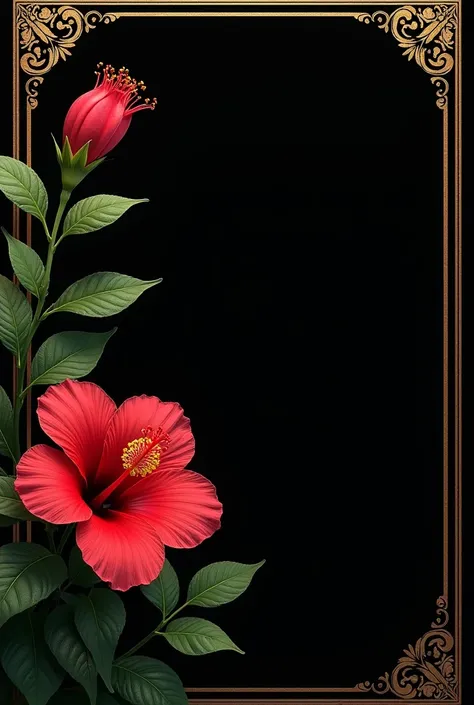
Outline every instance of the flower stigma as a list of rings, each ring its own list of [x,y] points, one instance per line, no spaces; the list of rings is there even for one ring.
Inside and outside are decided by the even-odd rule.
[[[139,81],[130,77],[128,68],[122,67],[117,71],[114,67],[109,64],[105,65],[100,61],[95,72],[97,77],[96,84],[96,88],[100,87],[108,91],[115,92],[117,96],[120,96],[125,108],[125,116],[127,117],[141,110],[148,109],[154,110],[157,103],[157,99],[144,98],[140,93],[146,90],[146,86],[143,81]]]

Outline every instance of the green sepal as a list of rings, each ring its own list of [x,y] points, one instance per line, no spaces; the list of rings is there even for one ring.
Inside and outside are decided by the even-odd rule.
[[[85,144],[73,155],[67,135],[64,142],[62,151],[53,136],[58,162],[61,168],[62,180],[62,186],[65,191],[72,192],[75,187],[90,173],[105,160],[105,157],[94,161],[87,165],[88,152],[90,141]]]

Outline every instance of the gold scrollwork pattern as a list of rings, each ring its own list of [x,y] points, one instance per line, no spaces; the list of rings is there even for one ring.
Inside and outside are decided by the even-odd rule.
[[[371,691],[381,695],[390,693],[403,699],[423,698],[441,700],[458,700],[458,688],[457,679],[454,668],[454,639],[451,633],[445,628],[449,621],[446,597],[440,597],[437,601],[437,616],[431,624],[431,630],[418,639],[414,647],[410,644],[391,673],[387,672],[374,682],[366,681],[357,685],[358,689],[365,692]]]
[[[29,105],[31,109],[35,109],[38,105],[38,101],[37,99],[39,86],[43,83],[44,79],[41,75],[36,77],[32,77],[26,81],[25,88],[27,95],[27,100]]]
[[[416,7],[409,5],[398,8],[390,14],[384,11],[377,11],[371,14],[367,13],[360,13],[356,19],[367,24],[374,23],[386,33],[390,32],[404,51],[403,54],[410,60],[414,59],[423,70],[436,79],[431,81],[436,84],[438,99],[436,103],[439,108],[444,109],[447,105],[447,94],[449,86],[445,78],[441,81],[435,77],[445,76],[452,70],[454,63],[455,37],[458,23],[456,5],[439,4],[432,7]]]
[[[436,89],[436,93],[437,97],[436,104],[440,109],[444,109],[447,104],[447,94],[449,89],[449,85],[447,80],[442,77],[432,77],[431,82],[435,85]]]
[[[71,55],[71,50],[84,32],[88,33],[100,23],[108,24],[116,20],[117,16],[111,13],[102,14],[95,9],[84,13],[76,8],[66,5],[51,9],[42,5],[32,4],[18,4],[17,9],[17,15],[16,20],[19,33],[19,41],[21,54],[20,65],[23,71],[34,78],[27,81],[25,86],[29,105],[34,109],[38,104],[38,89],[43,81],[42,76],[50,71],[57,64],[60,59],[65,60]]]

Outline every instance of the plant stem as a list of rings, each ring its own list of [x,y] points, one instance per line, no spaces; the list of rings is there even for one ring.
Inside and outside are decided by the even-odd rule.
[[[133,654],[154,637],[162,634],[158,631],[161,629],[186,607],[190,604],[186,601],[183,605],[170,614],[167,618],[162,620],[160,624],[148,635],[142,639],[139,643],[124,654],[119,658],[124,658]]]
[[[175,618],[175,616],[188,606],[191,602],[185,602],[183,605],[170,614],[167,618],[162,620],[162,621],[158,626],[156,631],[167,625],[171,620]]]
[[[56,552],[55,542],[54,537],[54,529],[53,529],[49,526],[45,526],[45,530],[48,538],[49,547],[51,552],[54,553]]]
[[[132,655],[153,638],[156,636],[156,629],[151,632],[145,637],[136,645],[120,657],[120,659],[127,657]]]
[[[21,457],[20,432],[20,414],[23,402],[21,395],[23,389],[25,369],[22,363],[17,372],[17,388],[14,402],[13,411],[14,439],[15,446],[14,451],[15,456],[13,460],[14,464],[14,472],[16,469],[16,465]]]
[[[56,247],[56,241],[59,228],[66,206],[71,194],[70,192],[63,190],[61,193],[60,200],[48,248],[45,270],[41,284],[41,294],[39,298],[32,324],[30,342],[37,329],[44,305],[48,292],[50,282],[52,265],[54,255]]]
[[[33,337],[38,327],[48,292],[50,281],[52,264],[55,250],[56,240],[59,228],[66,206],[71,194],[68,191],[62,190],[53,228],[51,236],[44,221],[43,224],[47,238],[49,242],[45,270],[41,284],[41,293],[35,311],[25,349],[26,351],[30,348]],[[17,378],[16,393],[14,403],[14,424],[15,454],[14,463],[15,469],[21,455],[20,430],[20,419],[25,393],[24,384],[26,368],[26,353],[23,359],[19,359]]]
[[[61,554],[66,544],[68,539],[75,527],[75,524],[71,524],[69,525],[68,525],[63,534],[59,543],[57,551],[58,554]]]

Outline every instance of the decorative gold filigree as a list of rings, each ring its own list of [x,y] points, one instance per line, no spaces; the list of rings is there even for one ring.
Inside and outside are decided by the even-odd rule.
[[[36,77],[32,77],[26,81],[25,88],[27,95],[27,99],[29,106],[33,109],[37,108],[38,102],[37,98],[39,86],[43,83],[44,79],[41,75]]]
[[[411,644],[404,651],[405,656],[401,657],[390,675],[388,671],[375,682],[366,681],[357,685],[358,689],[365,692],[371,691],[381,695],[389,692],[403,699],[411,699],[415,697],[431,698],[441,700],[457,700],[458,688],[457,680],[454,670],[454,657],[452,653],[454,646],[454,639],[451,633],[445,628],[449,620],[446,597],[440,597],[437,601],[437,616],[431,624],[431,630],[418,640],[413,648]]]
[[[20,51],[23,52],[20,59],[20,67],[26,73],[36,78],[33,82],[30,78],[25,85],[29,106],[34,109],[38,104],[37,98],[39,85],[43,82],[42,76],[50,71],[52,67],[56,65],[60,59],[65,60],[71,55],[71,50],[84,32],[88,33],[100,23],[108,24],[116,20],[117,16],[111,13],[103,14],[95,10],[84,13],[76,8],[66,5],[51,9],[44,6],[32,4],[27,5],[19,4],[17,8],[17,25],[20,36]]]
[[[360,13],[356,19],[367,24],[374,22],[388,34],[389,30],[397,41],[400,48],[404,49],[403,55],[407,56],[408,60],[415,59],[416,63],[426,72],[434,77],[444,76],[452,70],[454,63],[455,33],[457,29],[457,18],[456,5],[439,4],[432,7],[416,7],[408,5],[397,9],[390,14],[384,11],[377,11],[371,14],[367,13]],[[447,100],[448,84],[446,79],[442,85],[444,90],[442,94],[436,92],[439,98],[436,103],[442,110],[447,106]],[[434,81],[439,89],[441,85]]]
[[[449,85],[447,80],[442,77],[431,77],[431,82],[437,87],[436,94],[438,97],[436,104],[440,109],[444,109],[447,104],[447,94],[449,89]]]

